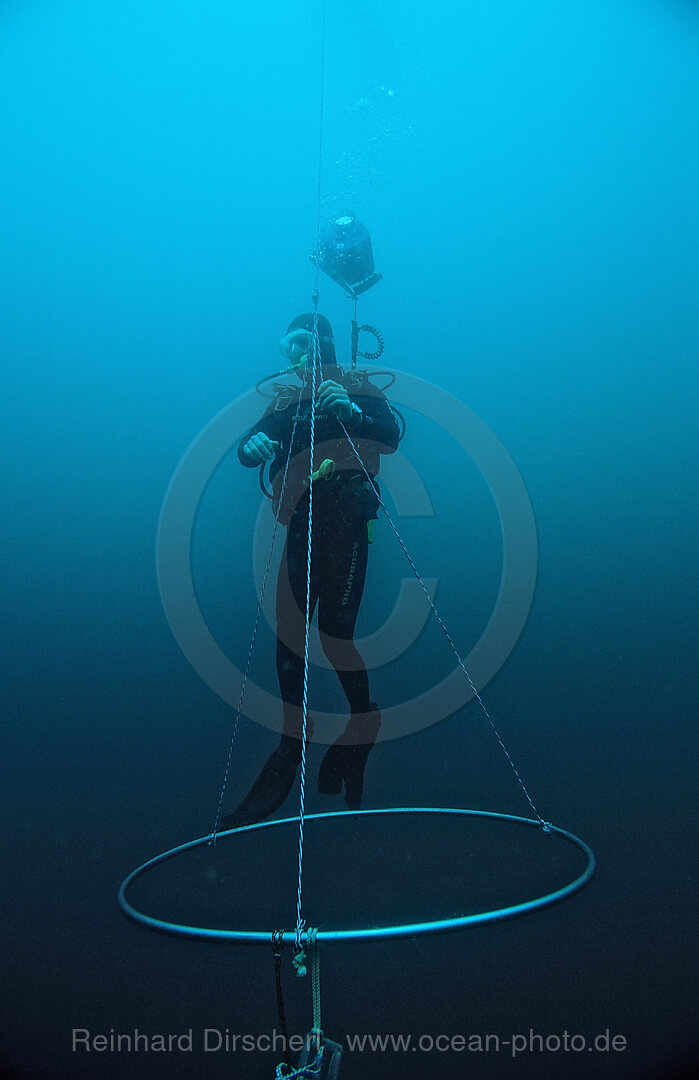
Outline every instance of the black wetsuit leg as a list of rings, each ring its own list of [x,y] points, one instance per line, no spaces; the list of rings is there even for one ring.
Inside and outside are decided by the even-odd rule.
[[[337,673],[352,713],[366,712],[369,707],[369,687],[367,671],[362,658],[354,643],[354,632],[365,583],[368,553],[368,538],[366,521],[360,520],[327,537],[321,546],[322,558],[322,585],[319,591],[318,612],[318,625],[323,650]]]
[[[366,668],[353,640],[354,631],[365,582],[368,551],[367,523],[360,521],[338,528],[336,520],[317,520],[314,524],[311,584],[311,614],[318,602],[318,625],[323,649],[338,675],[352,712],[365,712],[369,706],[369,689]],[[307,567],[307,517],[298,513],[290,525],[277,587],[277,671],[282,699],[285,704],[285,730],[292,735],[299,727],[299,712],[302,699]]]
[[[327,550],[324,567],[329,571],[319,595],[318,622],[323,648],[338,674],[349,703],[351,715],[344,732],[325,752],[318,775],[318,791],[324,794],[340,794],[344,787],[345,802],[350,809],[361,808],[365,768],[368,757],[377,737],[381,719],[375,703],[370,702],[368,676],[363,660],[354,643],[354,631],[366,575],[368,540],[366,521],[360,520],[347,529],[332,548]]]
[[[303,717],[301,708],[303,680],[303,657],[305,636],[307,521],[302,515],[296,515],[290,526],[283,554],[277,587],[277,669],[283,705],[283,730],[279,744],[265,763],[250,791],[235,811],[222,820],[227,828],[243,826],[270,816],[284,802],[291,790],[297,772],[302,750]],[[318,576],[314,569],[311,585],[311,613],[316,605]]]
[[[296,513],[290,524],[280,566],[276,596],[277,641],[276,646],[277,673],[284,714],[284,733],[299,738],[302,731],[302,705],[306,608],[308,519],[303,513]],[[312,616],[317,602],[319,583],[322,577],[316,564],[317,535],[319,530],[314,527],[310,599]]]
[[[319,776],[319,790],[338,794],[343,784],[349,807],[360,807],[365,762],[381,721],[374,705],[369,702],[368,673],[353,640],[354,631],[366,576],[368,541],[366,521],[359,521],[338,527],[337,517],[317,514],[314,519],[310,598],[311,616],[318,603],[318,621],[323,648],[338,675],[352,714],[345,736],[326,753]],[[226,827],[235,827],[266,818],[279,807],[291,790],[301,756],[303,673],[306,609],[308,517],[302,513],[296,513],[289,527],[277,585],[277,671],[283,706],[283,731],[279,746],[265,764],[251,791],[234,813],[223,819]],[[344,745],[348,736],[352,745]]]

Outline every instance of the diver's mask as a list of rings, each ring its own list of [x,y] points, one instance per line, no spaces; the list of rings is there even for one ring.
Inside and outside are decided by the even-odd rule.
[[[285,335],[280,339],[279,344],[280,351],[294,370],[304,368],[311,350],[311,334],[307,330],[297,329]]]

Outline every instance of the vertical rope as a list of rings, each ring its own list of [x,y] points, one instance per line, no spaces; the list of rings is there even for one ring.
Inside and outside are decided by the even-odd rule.
[[[320,1049],[323,1034],[322,1030],[321,1013],[320,970],[320,959],[317,941],[318,928],[310,928],[308,934],[308,946],[311,952],[312,1009],[313,1013],[313,1024],[312,1033],[314,1038],[316,1051]]]
[[[320,253],[320,239],[322,192],[323,139],[324,133],[324,102],[325,68],[326,16],[326,0],[323,0],[321,15],[321,33],[319,87],[318,152],[318,166],[316,204],[316,252]],[[317,298],[320,269],[319,264],[319,259],[315,259],[315,292]]]
[[[281,971],[284,930],[273,930],[272,937],[273,957],[278,1016],[284,1049],[284,1063],[291,1069],[291,1064],[288,1043],[288,1025],[283,995],[281,976]]]
[[[311,615],[311,589],[313,506],[313,485],[312,480],[309,484],[306,581],[306,601],[303,668],[303,708],[300,781],[297,894],[297,907],[295,943],[298,950],[302,949],[302,936],[305,926],[305,921],[302,916],[302,888],[305,803],[306,757],[308,714],[309,639]],[[314,312],[314,329],[311,353],[312,353],[311,406],[309,474],[313,471],[316,401],[315,395],[316,383],[316,352],[318,343],[317,320]]]
[[[299,812],[297,894],[295,944],[297,951],[301,951],[305,922],[302,913],[302,896],[307,736],[308,722],[308,691],[309,641],[311,614],[311,598],[313,483],[310,478],[308,512],[306,586],[306,607],[303,678],[303,706]],[[313,325],[311,349],[311,401],[309,463],[309,478],[313,471],[315,436],[317,373],[320,363],[320,347],[318,327],[319,283],[319,267],[316,259],[313,301]],[[320,249],[320,236],[322,184],[324,102],[326,18],[326,0],[323,0],[321,19],[318,160],[316,221],[316,250]]]

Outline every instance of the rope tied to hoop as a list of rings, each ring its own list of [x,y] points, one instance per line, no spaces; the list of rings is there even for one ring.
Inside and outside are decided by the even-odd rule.
[[[382,499],[378,488],[373,478],[368,471],[355,444],[342,421],[338,420],[347,440],[364,473],[393,532],[428,602],[431,611],[442,631],[457,661],[458,665],[466,678],[475,698],[512,770],[517,781],[543,832],[549,834],[552,830],[551,823],[542,817],[533,801],[525,784],[493,721],[481,696],[426,586],[405,544]]]

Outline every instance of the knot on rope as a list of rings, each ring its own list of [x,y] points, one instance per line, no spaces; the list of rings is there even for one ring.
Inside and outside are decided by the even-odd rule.
[[[306,941],[302,944],[301,935],[305,927],[305,921],[302,919],[302,924],[297,929],[296,941],[295,946],[297,950],[293,958],[293,964],[298,977],[305,977],[308,971],[307,952],[310,954],[311,961],[314,966],[313,974],[317,965],[317,946],[316,941],[318,932],[318,928],[314,928],[310,927],[306,933]]]

